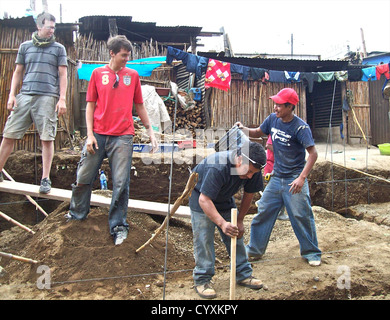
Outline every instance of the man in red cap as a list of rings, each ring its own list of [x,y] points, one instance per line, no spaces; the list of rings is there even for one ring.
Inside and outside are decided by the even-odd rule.
[[[318,266],[321,262],[321,252],[318,246],[315,223],[311,206],[311,202],[307,177],[314,165],[318,156],[310,128],[307,123],[294,114],[294,110],[299,101],[297,93],[292,88],[285,88],[270,98],[275,102],[274,113],[270,114],[258,128],[248,129],[250,137],[258,137],[271,135],[274,153],[274,173],[266,187],[258,204],[258,213],[252,221],[250,241],[246,248],[249,256],[253,258],[260,258],[264,254],[274,225],[281,207],[285,206],[294,231],[300,245],[301,256],[307,260],[311,266]],[[306,150],[309,154],[306,162]],[[241,123],[236,123],[241,127]]]

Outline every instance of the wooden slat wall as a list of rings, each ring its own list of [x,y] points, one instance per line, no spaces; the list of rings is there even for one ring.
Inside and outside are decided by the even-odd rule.
[[[306,105],[305,90],[302,83],[291,84],[281,83],[272,83],[262,84],[261,82],[252,80],[244,81],[240,79],[232,79],[230,90],[226,92],[215,88],[210,88],[211,92],[209,101],[211,118],[210,126],[214,128],[223,128],[227,129],[233,126],[235,122],[240,121],[246,126],[255,127],[259,126],[269,114],[273,112],[274,103],[269,97],[274,95],[282,89],[288,87],[295,89],[299,95],[300,101],[295,110],[295,114],[306,121]]]
[[[362,143],[366,143],[363,138],[363,132],[370,144],[371,135],[370,122],[370,111],[369,90],[369,86],[368,82],[361,81],[357,82],[348,82],[346,83],[347,89],[351,90],[352,94],[352,102],[350,102],[350,107],[352,107],[355,112],[356,120],[354,116],[352,110],[348,111],[348,144],[351,138],[360,138]]]
[[[376,81],[369,82],[370,104],[371,105],[370,112],[371,119],[372,141],[371,141],[373,145],[376,145],[390,142],[390,102],[389,98],[385,98],[382,94],[382,89],[386,78],[382,75],[380,79]]]

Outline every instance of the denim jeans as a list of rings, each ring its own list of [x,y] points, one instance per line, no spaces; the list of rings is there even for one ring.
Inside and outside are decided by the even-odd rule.
[[[195,211],[191,210],[191,220],[193,232],[193,236],[195,267],[193,273],[194,282],[195,286],[201,285],[210,282],[215,273],[215,258],[214,237],[216,225],[210,220],[204,212]],[[248,260],[243,239],[244,238],[237,239],[236,252],[236,281],[241,281],[251,276],[252,274],[252,268]],[[230,256],[230,243],[231,238],[223,233],[221,229],[218,227],[219,232]],[[231,217],[230,213],[220,213],[226,221],[231,221]]]
[[[321,260],[321,252],[318,246],[315,223],[312,210],[308,183],[306,179],[301,192],[296,194],[289,192],[290,187],[289,184],[298,177],[298,175],[287,178],[273,176],[265,189],[261,198],[258,202],[258,213],[253,219],[251,225],[251,230],[250,241],[247,247],[247,253],[251,256],[258,257],[264,254],[273,228],[279,212],[283,205],[285,206],[293,229],[300,245],[300,252],[301,256],[309,260]]]
[[[85,145],[83,149],[77,171],[77,183],[72,185],[72,197],[70,203],[70,213],[74,219],[82,220],[86,218],[90,210],[90,201],[93,184],[97,177],[101,165],[104,159],[108,158],[112,176],[113,192],[109,212],[109,221],[110,233],[113,234],[113,229],[117,226],[121,226],[130,227],[126,221],[128,206],[131,164],[132,160],[133,144],[133,135],[113,136],[101,135],[94,133],[99,148],[95,150],[95,154],[88,153]]]

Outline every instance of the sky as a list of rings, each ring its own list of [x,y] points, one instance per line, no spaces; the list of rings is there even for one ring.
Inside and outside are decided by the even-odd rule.
[[[233,0],[99,0],[47,0],[50,12],[60,21],[60,2],[62,6],[62,23],[76,22],[80,17],[94,15],[108,15],[131,16],[135,22],[154,22],[159,26],[193,26],[202,27],[202,31],[210,31],[219,32],[222,26],[228,35],[234,53],[247,53],[290,54],[292,49],[294,54],[321,55],[321,59],[334,59],[343,58],[349,46],[351,51],[363,51],[362,29],[367,52],[379,51],[390,52],[390,0]],[[30,0],[0,0],[0,18],[6,10],[11,17],[23,17],[30,6]],[[223,50],[223,37],[201,38],[200,43],[206,47],[198,47],[198,51]],[[42,12],[42,0],[36,0],[36,12]],[[293,36],[293,45],[290,43]]]

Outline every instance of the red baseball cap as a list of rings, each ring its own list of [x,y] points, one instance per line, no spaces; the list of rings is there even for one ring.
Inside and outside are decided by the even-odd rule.
[[[295,105],[299,102],[299,98],[295,90],[291,88],[284,88],[275,95],[270,97],[275,103],[279,104],[292,103],[290,104]]]

